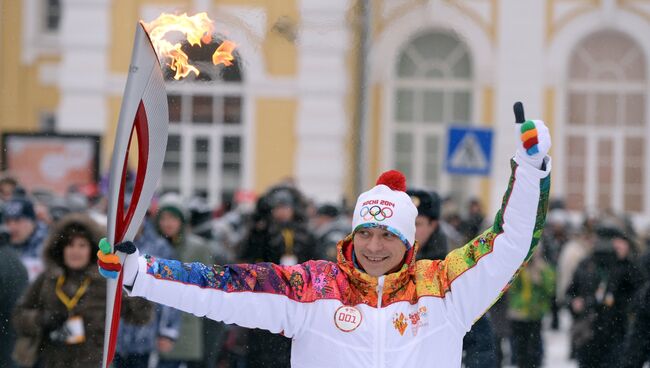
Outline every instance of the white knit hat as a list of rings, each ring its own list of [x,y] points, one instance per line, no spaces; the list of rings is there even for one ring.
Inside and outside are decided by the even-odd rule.
[[[391,170],[384,173],[378,179],[375,187],[363,193],[358,197],[353,216],[352,228],[354,233],[362,228],[375,227],[386,229],[400,238],[408,250],[413,246],[415,239],[415,222],[418,212],[410,197],[405,193],[406,187],[406,179],[400,171]]]

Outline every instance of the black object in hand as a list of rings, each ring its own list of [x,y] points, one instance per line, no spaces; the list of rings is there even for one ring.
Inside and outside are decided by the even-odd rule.
[[[136,248],[133,242],[126,240],[128,241],[121,242],[115,245],[114,248],[115,251],[119,251],[126,254],[132,254],[135,252]]]
[[[522,102],[518,101],[514,104],[513,108],[515,116],[515,122],[518,124],[524,123],[526,121]]]

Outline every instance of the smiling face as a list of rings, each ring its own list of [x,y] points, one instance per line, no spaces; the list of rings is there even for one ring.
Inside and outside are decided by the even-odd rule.
[[[357,260],[366,273],[372,276],[378,277],[394,271],[402,263],[406,251],[406,247],[399,237],[387,230],[379,228],[362,228],[355,233],[353,238],[355,255]]]

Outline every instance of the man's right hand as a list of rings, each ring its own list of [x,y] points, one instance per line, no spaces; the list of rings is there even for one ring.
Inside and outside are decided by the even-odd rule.
[[[106,238],[102,238],[99,243],[98,260],[99,273],[104,277],[114,279],[118,277],[120,271],[124,272],[122,281],[124,286],[131,286],[134,284],[138,269],[138,263],[139,251],[131,241],[126,241],[115,245],[114,250],[127,254],[122,263],[118,255],[111,251],[111,247]]]

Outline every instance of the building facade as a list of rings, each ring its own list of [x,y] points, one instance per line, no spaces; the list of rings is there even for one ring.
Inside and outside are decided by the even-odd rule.
[[[650,152],[645,145],[650,133],[650,37],[650,0],[557,0],[535,1],[499,0],[368,0],[365,9],[359,0],[136,0],[24,0],[20,2],[2,0],[0,32],[2,65],[0,127],[4,130],[83,132],[102,134],[105,157],[109,157],[137,20],[152,20],[162,12],[207,12],[216,24],[216,39],[231,39],[237,43],[237,64],[229,69],[213,68],[200,77],[169,83],[170,137],[162,185],[164,189],[205,196],[211,204],[219,204],[239,188],[261,192],[271,184],[290,178],[316,201],[352,200],[356,195],[355,182],[367,189],[380,171],[395,167],[405,172],[411,185],[434,189],[462,200],[477,196],[490,209],[497,208],[509,174],[508,159],[516,148],[512,103],[523,100],[528,118],[542,118],[550,126],[554,141],[553,197],[563,198],[571,210],[595,209],[632,212],[641,220],[650,214]],[[495,137],[490,177],[475,177],[446,174],[447,129],[451,124],[492,128]],[[370,21],[366,55],[360,43],[364,16]],[[367,78],[362,81],[358,66],[359,57],[365,57]],[[364,115],[357,101],[366,101]],[[362,90],[366,100],[356,98]]]

